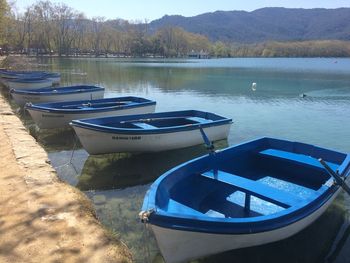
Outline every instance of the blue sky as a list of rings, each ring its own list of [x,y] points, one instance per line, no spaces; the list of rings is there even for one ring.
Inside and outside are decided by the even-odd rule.
[[[177,14],[185,16],[192,16],[207,12],[212,12],[218,10],[243,10],[250,11],[264,7],[277,7],[300,8],[314,8],[318,7],[327,8],[350,7],[350,0],[244,0],[246,1],[238,0],[59,0],[55,0],[51,2],[57,2],[64,3],[73,8],[84,13],[90,18],[96,16],[101,16],[108,19],[121,18],[129,20],[153,20],[161,17],[166,14],[171,15]],[[26,7],[36,2],[36,0],[17,0],[16,5],[20,12]]]

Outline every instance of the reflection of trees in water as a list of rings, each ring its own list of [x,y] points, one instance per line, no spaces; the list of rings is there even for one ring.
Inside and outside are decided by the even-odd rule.
[[[263,100],[287,98],[298,98],[301,93],[309,94],[310,92],[333,89],[339,85],[339,81],[343,81],[345,86],[350,78],[344,74],[327,74],[310,71],[306,72],[284,71],[277,68],[256,68],[222,67],[211,67],[197,63],[180,63],[170,60],[145,60],[141,61],[129,59],[57,59],[52,61],[51,66],[53,71],[65,70],[62,76],[62,81],[69,84],[82,83],[95,83],[106,87],[107,91],[148,94],[149,89],[158,89],[164,92],[180,92],[187,91],[207,95],[236,97],[243,96],[258,100]],[[252,83],[257,83],[257,89],[253,92],[251,88]],[[85,72],[87,76],[77,74]]]

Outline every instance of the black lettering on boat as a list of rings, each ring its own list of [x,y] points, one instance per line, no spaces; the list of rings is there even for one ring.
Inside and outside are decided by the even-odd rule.
[[[112,139],[115,140],[140,140],[141,138],[141,136],[112,136]]]
[[[32,97],[24,96],[24,100],[29,102],[30,100],[30,102],[35,101],[37,101],[41,98],[36,97]]]
[[[63,115],[56,115],[46,114],[42,114],[42,117],[45,118],[61,118],[65,116]]]

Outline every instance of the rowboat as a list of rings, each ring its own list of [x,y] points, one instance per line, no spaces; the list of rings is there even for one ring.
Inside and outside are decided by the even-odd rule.
[[[144,98],[136,97],[119,97],[115,98],[109,98],[94,100],[73,101],[38,104],[27,103],[25,107],[30,114],[35,123],[41,128],[47,129],[52,128],[62,128],[67,127],[72,120],[77,119],[90,118],[108,116],[120,116],[133,114],[150,113],[155,111],[156,102]]]
[[[45,78],[51,80],[52,82],[52,84],[59,84],[61,79],[61,75],[60,73],[52,72],[45,72],[44,75]]]
[[[11,79],[8,79],[6,83],[9,89],[24,89],[28,90],[39,89],[52,86],[53,82],[53,80],[49,78],[45,78],[36,76],[35,77]]]
[[[4,84],[10,88],[17,88],[13,86],[20,85],[17,83],[12,83],[16,80],[20,80],[20,82],[24,80],[37,80],[46,79],[52,82],[51,84],[58,84],[60,81],[60,77],[61,77],[60,73],[55,72],[35,71],[18,71],[0,70],[0,81]]]
[[[39,76],[45,73],[44,71],[16,71],[12,70],[2,69],[0,71],[0,78],[10,78],[15,79],[20,78],[24,78],[32,76]]]
[[[350,188],[344,183],[350,173],[350,155],[302,143],[269,138],[261,138],[206,155],[180,165],[165,173],[153,183],[145,196],[140,217],[143,222],[150,226],[155,236],[161,252],[167,262],[181,262],[229,250],[260,245],[284,239],[297,233],[315,221],[330,205],[342,188],[350,194]]]
[[[227,138],[229,130],[232,120],[212,113],[192,110],[180,111],[157,113],[136,115],[100,118],[77,120],[73,120],[71,123],[83,146],[90,154],[100,154],[118,152],[154,152],[187,147],[203,143],[201,136],[200,128],[204,129],[211,141],[219,140]]]
[[[10,92],[12,97],[19,106],[24,106],[27,102],[36,103],[52,102],[67,101],[90,100],[95,99],[99,99],[103,98],[104,94],[104,88],[96,86],[80,85],[75,86],[59,87],[55,87],[43,88],[34,90],[30,90],[12,89]]]

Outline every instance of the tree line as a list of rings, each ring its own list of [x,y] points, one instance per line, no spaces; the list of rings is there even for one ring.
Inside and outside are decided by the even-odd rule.
[[[119,19],[113,20],[106,20],[102,17],[95,17],[91,19],[86,18],[84,14],[73,9],[65,4],[46,1],[40,1],[27,8],[24,13],[18,14],[9,11],[9,8],[5,0],[0,0],[1,6],[1,18],[6,19],[6,26],[2,27],[3,32],[0,32],[0,44],[3,49],[26,53],[27,52],[34,52],[40,54],[76,55],[87,54],[93,54],[97,56],[108,54],[115,54],[129,56],[144,56],[149,55],[171,57],[180,57],[185,55],[193,50],[198,51],[208,52],[211,46],[209,40],[202,35],[190,33],[178,27],[166,27],[159,30],[154,34],[148,34],[148,23],[131,23],[127,21]]]
[[[82,13],[64,4],[47,1],[40,1],[30,6],[22,13],[16,13],[5,0],[0,0],[0,47],[3,52],[14,52],[26,54],[36,54],[78,56],[84,55],[105,56],[109,55],[141,57],[145,56],[168,57],[185,57],[191,54],[206,54],[216,57],[296,57],[315,56],[346,57],[350,56],[350,43],[345,41],[328,40],[324,41],[280,42],[272,42],[253,44],[227,43],[219,41],[213,43],[205,36],[188,32],[178,27],[166,26],[153,33],[149,30],[147,21],[143,22],[138,21],[133,23],[122,19],[108,20],[102,17],[96,17],[89,19]]]
[[[232,52],[229,54],[235,57],[350,57],[350,41],[330,40],[313,40],[311,41],[305,41],[283,42],[271,41],[271,42],[247,45],[232,45],[228,52]]]

